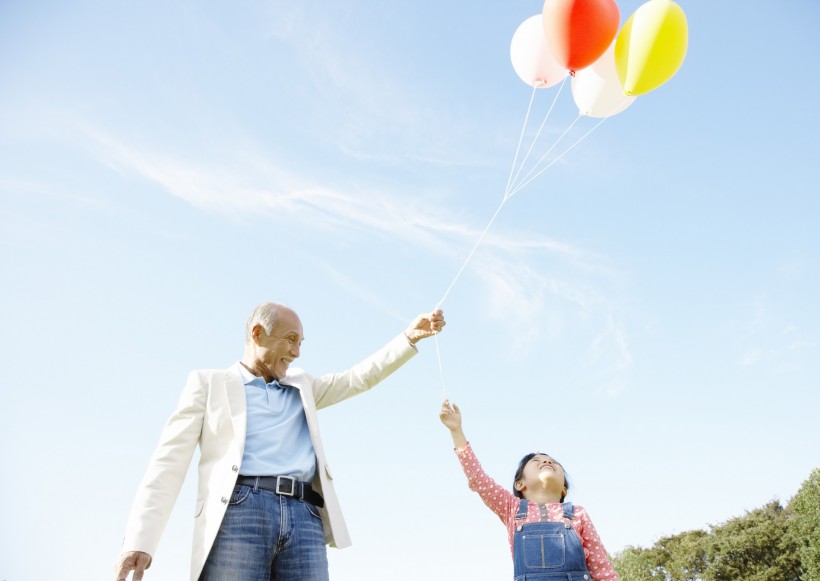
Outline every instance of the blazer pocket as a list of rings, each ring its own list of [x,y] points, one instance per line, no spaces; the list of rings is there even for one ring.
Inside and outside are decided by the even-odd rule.
[[[206,499],[204,496],[203,498],[201,498],[197,499],[194,517],[195,518],[199,517],[203,509]]]

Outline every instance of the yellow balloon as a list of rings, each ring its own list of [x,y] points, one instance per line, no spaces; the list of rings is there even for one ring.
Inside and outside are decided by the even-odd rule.
[[[670,79],[682,65],[687,50],[688,30],[686,17],[682,9],[673,0],[649,0],[635,11],[628,19],[617,36],[615,47],[616,70],[626,96],[635,96],[645,94],[655,89]]]

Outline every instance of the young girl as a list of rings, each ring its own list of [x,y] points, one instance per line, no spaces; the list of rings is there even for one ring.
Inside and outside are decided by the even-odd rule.
[[[610,562],[593,524],[583,507],[564,502],[569,486],[563,467],[546,453],[529,453],[522,459],[515,474],[512,494],[491,479],[482,469],[462,429],[462,417],[459,408],[444,400],[439,416],[442,422],[450,431],[457,455],[467,478],[470,489],[477,492],[485,503],[506,525],[514,563],[514,577],[516,581],[544,581],[549,580],[582,581],[591,579],[595,581],[619,581],[619,577]]]

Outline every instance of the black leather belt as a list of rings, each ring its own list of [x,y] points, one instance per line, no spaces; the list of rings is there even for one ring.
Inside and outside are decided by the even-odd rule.
[[[324,508],[324,501],[321,495],[313,491],[309,483],[303,482],[289,476],[246,476],[240,475],[235,483],[238,485],[244,485],[254,487],[273,492],[280,495],[292,497],[309,502],[314,505],[320,508]]]

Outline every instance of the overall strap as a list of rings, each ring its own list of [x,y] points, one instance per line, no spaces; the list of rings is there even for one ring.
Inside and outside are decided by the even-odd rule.
[[[528,504],[528,500],[521,498],[518,511],[515,517],[516,520],[522,520],[526,518],[527,514]]]
[[[548,522],[548,515],[547,508],[545,504],[538,504],[539,509],[540,511],[541,521],[544,522]]]
[[[566,519],[572,520],[574,513],[574,508],[573,503],[569,502],[564,502],[566,503],[562,503],[563,515]]]

